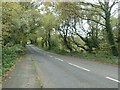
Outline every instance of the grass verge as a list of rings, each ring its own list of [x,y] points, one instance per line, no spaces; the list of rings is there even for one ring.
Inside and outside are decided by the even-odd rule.
[[[43,88],[43,84],[42,84],[38,73],[35,65],[35,62],[32,58],[32,65],[34,69],[35,73],[35,78],[38,88],[42,88],[41,89]]]
[[[67,52],[63,50],[55,51],[57,50],[48,50],[48,51],[62,55],[70,56],[80,58],[86,60],[90,60],[99,62],[103,63],[110,64],[118,65],[118,58],[119,57],[110,55],[98,54],[85,53],[73,52]]]

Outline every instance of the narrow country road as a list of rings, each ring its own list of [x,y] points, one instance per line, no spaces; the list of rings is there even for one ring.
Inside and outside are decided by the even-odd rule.
[[[120,81],[118,81],[118,67],[113,65],[109,65],[91,61],[86,60],[82,60],[78,58],[61,55],[50,53],[42,50],[32,45],[27,45],[28,52],[21,61],[17,63],[16,68],[10,73],[9,77],[3,84],[3,88],[39,88],[42,86],[45,88],[118,88],[118,83],[120,83]]]

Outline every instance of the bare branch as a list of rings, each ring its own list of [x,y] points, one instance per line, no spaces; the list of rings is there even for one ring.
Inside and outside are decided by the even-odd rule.
[[[100,8],[100,6],[95,4],[90,3],[86,2],[88,3],[84,2],[79,2],[79,4],[84,5],[88,5],[96,8]]]
[[[100,8],[104,11],[106,11],[105,6],[106,5],[99,0],[98,1],[100,5]]]
[[[79,15],[77,16],[80,18],[86,20],[92,21],[99,24],[103,26],[105,26],[105,24],[103,24],[96,20],[89,18],[82,17]]]
[[[100,13],[99,11],[90,9],[82,8],[80,8],[81,10],[90,11],[96,12],[102,17],[105,19],[105,16]]]
[[[114,5],[119,3],[118,0],[114,0],[113,4],[111,5],[109,11],[111,11],[111,10]]]

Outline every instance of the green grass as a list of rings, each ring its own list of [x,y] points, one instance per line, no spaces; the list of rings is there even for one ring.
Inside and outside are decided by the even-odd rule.
[[[35,77],[36,83],[38,88],[42,89],[43,87],[43,85],[40,79],[40,75],[38,73],[36,67],[35,62],[32,58],[32,65],[34,69],[35,73]]]
[[[81,58],[87,60],[97,61],[100,62],[105,63],[118,65],[118,58],[119,57],[110,55],[98,54],[84,53],[74,52],[68,52],[64,50],[58,50],[60,51],[56,50],[58,51],[52,50],[49,51],[52,52],[63,55],[75,57]]]
[[[102,62],[104,63],[117,64],[118,64],[118,57],[108,55],[96,54],[91,54],[85,53],[87,54],[80,54],[80,57],[85,59],[89,59]]]

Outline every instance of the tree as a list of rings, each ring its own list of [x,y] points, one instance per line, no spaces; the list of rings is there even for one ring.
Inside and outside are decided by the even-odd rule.
[[[2,20],[3,27],[2,31],[3,33],[3,37],[4,45],[8,44],[9,43],[16,44],[20,44],[24,46],[25,46],[30,37],[31,37],[30,34],[34,36],[35,29],[40,26],[40,21],[39,23],[40,16],[39,12],[35,10],[35,6],[33,5],[29,2],[23,2],[25,3],[21,2],[20,3],[12,2],[14,3],[9,2],[3,3],[2,9],[3,8],[3,10],[2,10],[3,16],[2,18],[3,22]],[[34,34],[31,34],[32,33]]]
[[[41,21],[42,30],[45,32],[45,36],[41,37],[44,39],[42,39],[43,41],[41,42],[45,41],[43,42],[47,44],[45,45],[49,48],[47,49],[51,49],[52,48],[51,41],[51,32],[53,31],[53,27],[54,29],[55,27],[58,23],[58,19],[57,18],[52,11],[51,9],[50,11],[51,3],[44,3],[45,7],[44,8],[46,13],[42,14],[41,18],[42,16]],[[44,45],[44,44],[43,43],[43,45]]]
[[[90,3],[79,2],[84,5],[88,5],[94,7],[94,8],[98,8],[103,11],[101,12],[103,13],[99,13],[99,11],[95,10],[94,9],[94,13],[96,13],[102,17],[104,19],[105,23],[101,23],[93,19],[89,18],[84,18],[79,15],[79,17],[84,19],[92,21],[98,23],[103,26],[105,26],[105,31],[106,29],[108,41],[111,47],[112,53],[113,55],[118,56],[117,46],[116,48],[114,38],[111,25],[110,17],[111,19],[111,11],[114,5],[118,3],[117,0],[114,0],[110,6],[110,1],[103,0],[105,1],[103,2],[99,1],[99,5],[95,5]],[[87,10],[82,8],[81,8],[81,10]],[[90,14],[90,12],[92,11],[88,10]]]
[[[3,44],[6,45],[7,43],[11,43],[11,42],[15,41],[16,37],[14,37],[15,33],[16,31],[17,33],[20,23],[18,19],[19,19],[22,7],[17,3],[10,3],[6,2],[8,3],[2,3],[2,24],[3,28],[2,26],[3,40]]]
[[[64,15],[64,13],[68,15],[69,16],[71,15],[77,17],[81,18],[81,19],[94,22],[100,25],[105,28],[107,35],[108,42],[111,48],[112,54],[116,56],[118,55],[117,47],[116,47],[113,34],[111,24],[110,17],[111,19],[111,11],[114,5],[118,3],[117,0],[115,0],[111,3],[113,4],[110,4],[110,1],[108,1],[104,0],[103,2],[99,1],[98,4],[89,3],[85,2],[73,3],[64,3],[60,4],[60,5],[62,9],[61,11]],[[97,20],[99,19],[96,20],[95,18],[90,18],[97,15],[99,17],[101,17],[102,21]]]

